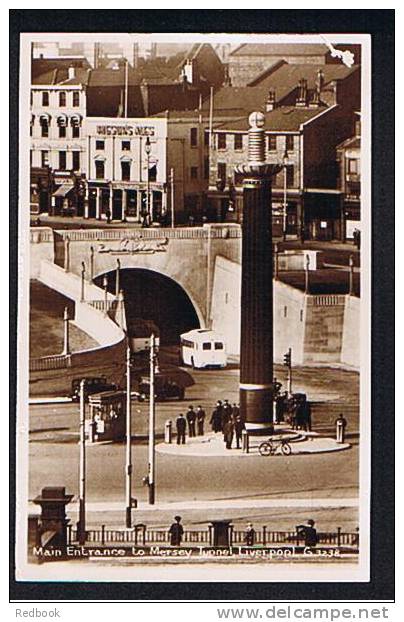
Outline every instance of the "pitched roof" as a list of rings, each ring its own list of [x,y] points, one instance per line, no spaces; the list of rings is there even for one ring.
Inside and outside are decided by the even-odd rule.
[[[31,81],[32,85],[74,85],[87,85],[90,73],[89,69],[79,68],[75,68],[75,78],[68,78],[68,68],[54,68],[38,75],[33,76]]]
[[[265,113],[265,131],[298,131],[301,124],[310,120],[326,110],[326,107],[312,108],[301,108],[289,106],[285,106],[277,108],[272,111]],[[244,116],[242,118],[222,124],[215,128],[215,131],[230,131],[247,132],[249,128],[248,117]]]
[[[298,85],[298,81],[302,78],[306,78],[308,88],[314,88],[317,77],[318,71],[321,70],[324,76],[324,85],[334,80],[341,80],[359,70],[359,66],[354,66],[350,68],[343,64],[329,64],[325,65],[315,64],[292,64],[284,63],[277,69],[268,75],[268,70],[265,71],[249,83],[249,86],[259,86],[269,88],[279,88],[281,92],[288,92]]]
[[[338,151],[340,149],[347,148],[356,149],[354,148],[360,149],[361,144],[361,140],[359,136],[355,136],[347,139],[338,145],[337,147]]]
[[[222,88],[215,93],[213,99],[213,105],[214,113],[224,110],[228,112],[235,111],[244,112],[242,111],[264,110],[266,100],[268,93],[268,88],[259,86],[255,87],[233,87],[229,86]],[[208,110],[210,105],[210,99],[208,98],[203,101],[203,110]]]
[[[301,56],[326,55],[328,52],[328,47],[323,44],[312,44],[294,43],[290,44],[284,43],[277,44],[267,43],[253,43],[251,44],[243,44],[231,52],[229,56],[283,56],[288,55]]]

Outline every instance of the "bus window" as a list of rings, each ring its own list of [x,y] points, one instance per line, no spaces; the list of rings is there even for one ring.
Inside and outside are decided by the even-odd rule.
[[[212,344],[209,342],[204,342],[202,345],[202,349],[205,350],[209,350],[213,349],[211,347]]]
[[[215,342],[215,350],[223,350],[224,347],[222,342]]]

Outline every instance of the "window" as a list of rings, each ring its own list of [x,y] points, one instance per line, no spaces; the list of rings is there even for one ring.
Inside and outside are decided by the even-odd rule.
[[[66,105],[66,93],[62,91],[60,92],[59,93],[59,107],[65,107]]]
[[[66,126],[61,126],[63,125],[59,126],[59,138],[63,138],[66,137]]]
[[[212,348],[212,344],[209,342],[204,342],[202,345],[202,349],[205,350],[211,350]]]
[[[359,163],[358,159],[353,158],[349,158],[348,160],[347,158],[347,166],[348,174],[354,174],[354,175],[358,174],[359,170]]]
[[[45,91],[43,92],[42,93],[42,106],[46,106],[45,107],[49,106],[49,92]]]
[[[190,167],[190,175],[191,179],[197,179],[198,177],[198,167]]]
[[[96,161],[95,163],[96,175],[96,179],[104,179],[104,161]]]
[[[72,128],[72,137],[75,138],[79,138],[80,136],[80,126],[76,126],[75,124]]]
[[[209,179],[209,171],[210,173],[209,166],[209,157],[205,157],[204,160],[204,179]]]
[[[48,123],[41,123],[41,136],[44,137],[48,137],[49,135],[49,127]]]
[[[122,151],[130,151],[131,147],[131,145],[130,141],[125,141],[127,140],[123,141],[122,142],[122,146],[121,144]]]
[[[226,163],[218,163],[217,168],[217,175],[219,179],[226,180]]]
[[[80,170],[80,152],[78,151],[72,151],[72,162],[73,170],[76,171]]]
[[[191,128],[190,131],[190,139],[191,147],[197,147],[198,145],[198,128]]]
[[[223,343],[221,342],[215,342],[215,350],[223,350],[224,348]]]
[[[209,131],[205,131],[204,134],[204,145],[205,147],[209,147],[210,143],[210,133]]]
[[[104,140],[96,140],[96,150],[104,150],[105,145]]]
[[[268,138],[268,151],[272,152],[277,150],[277,136],[275,135],[269,135]]]
[[[30,151],[30,166],[32,166],[33,155],[33,151],[31,149]]]
[[[293,151],[294,149],[294,136],[292,135],[287,135],[286,138],[286,150],[289,151]]]
[[[149,181],[153,181],[152,182],[156,181],[157,175],[157,167],[158,166],[154,165],[149,168]]]
[[[59,169],[62,170],[66,170],[66,152],[64,151],[59,151]]]
[[[242,150],[243,148],[243,135],[241,134],[235,134],[234,137],[234,149],[237,150]]]
[[[226,149],[226,134],[224,133],[218,133],[218,149]]]
[[[290,187],[294,185],[294,165],[287,165],[286,170],[287,175],[286,182],[288,187]]]
[[[126,162],[125,161],[121,162],[121,179],[124,181],[129,181],[130,179],[130,162]]]
[[[80,103],[80,94],[78,91],[74,91],[73,94],[73,107],[79,107]]]
[[[41,166],[44,167],[48,166],[49,164],[49,153],[47,150],[43,150],[42,152],[41,150]]]

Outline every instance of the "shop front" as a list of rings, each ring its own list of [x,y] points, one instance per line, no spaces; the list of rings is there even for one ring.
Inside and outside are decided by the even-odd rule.
[[[67,216],[71,216],[76,215],[77,211],[76,179],[73,173],[66,171],[56,171],[53,172],[53,188],[51,200],[51,209],[50,213],[54,216],[58,215]]]
[[[33,214],[49,213],[50,209],[52,184],[50,171],[48,167],[38,168],[40,167],[31,167],[30,188],[30,213]]]

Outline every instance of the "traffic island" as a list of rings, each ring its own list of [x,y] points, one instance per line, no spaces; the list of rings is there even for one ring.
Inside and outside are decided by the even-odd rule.
[[[245,458],[249,457],[292,458],[296,455],[308,454],[325,453],[345,450],[352,446],[348,443],[339,443],[331,437],[324,437],[314,432],[293,431],[287,428],[278,428],[276,434],[266,437],[249,436],[249,451],[243,451],[241,444],[238,450],[233,439],[232,449],[227,449],[221,432],[208,434],[186,439],[186,444],[177,444],[174,438],[172,443],[160,443],[156,445],[156,452],[177,456],[192,457],[218,457]],[[262,448],[260,453],[260,446],[270,439],[274,452],[264,452]],[[283,451],[284,441],[291,449],[287,452]]]

